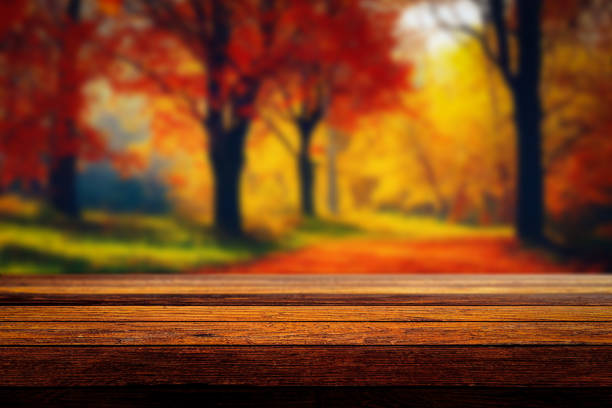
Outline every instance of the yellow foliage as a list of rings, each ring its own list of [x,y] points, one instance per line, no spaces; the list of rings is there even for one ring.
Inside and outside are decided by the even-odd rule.
[[[333,130],[324,122],[317,128],[310,149],[315,168],[315,203],[318,214],[328,217],[347,218],[383,210],[434,215],[460,221],[511,223],[513,219],[516,171],[514,118],[510,94],[496,67],[486,58],[477,42],[466,40],[457,45],[421,55],[417,62],[414,89],[406,90],[402,103],[394,109],[361,117],[351,133],[341,135],[341,147],[330,149],[330,135]],[[278,112],[263,112],[271,116],[257,117],[252,121],[247,141],[246,162],[241,181],[241,204],[246,229],[276,236],[286,233],[300,221],[300,203],[296,153],[300,142],[295,124],[281,118]],[[132,150],[149,155],[151,160],[161,159],[162,174],[170,187],[169,195],[178,211],[201,222],[211,222],[214,188],[207,151],[208,139],[201,122],[193,118],[179,98],[159,97],[150,102],[145,118],[125,117],[123,126],[137,128],[146,120],[151,122],[152,136],[147,142],[132,146]],[[545,57],[542,93],[546,114],[544,123],[544,161],[549,171],[556,160],[558,172],[550,171],[547,178],[548,206],[555,212],[562,211],[566,205],[559,197],[571,191],[568,175],[583,164],[579,158],[557,157],[556,151],[571,141],[576,129],[566,125],[567,120],[596,120],[594,112],[601,112],[599,95],[591,88],[578,93],[571,90],[578,78],[605,78],[605,63],[609,55],[569,44],[549,50]],[[133,111],[142,101],[121,99],[103,92],[104,106]],[[337,185],[339,215],[331,211],[328,194],[331,181]],[[201,74],[202,66],[188,59],[180,68],[186,73]],[[606,201],[596,190],[582,197]],[[330,180],[330,166],[336,165],[337,179]]]

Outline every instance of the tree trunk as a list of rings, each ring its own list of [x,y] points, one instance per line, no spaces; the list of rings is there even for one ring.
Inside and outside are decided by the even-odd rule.
[[[77,200],[76,183],[76,171],[77,159],[75,155],[68,155],[56,159],[55,163],[52,163],[49,174],[48,186],[49,190],[49,197],[50,203],[55,210],[63,215],[73,218],[78,218],[79,214],[79,208]]]
[[[412,126],[407,128],[407,134],[410,140],[417,159],[421,165],[426,179],[429,184],[437,202],[438,214],[442,217],[449,217],[451,206],[441,189],[439,184],[440,184],[431,160],[416,134]]]
[[[244,163],[244,144],[248,128],[247,123],[242,123],[228,131],[208,127],[210,138],[209,158],[211,163],[214,186],[214,227],[223,235],[231,237],[241,237],[243,233],[240,203],[240,180]]]
[[[314,193],[314,165],[309,156],[309,146],[317,123],[313,121],[303,121],[298,126],[300,134],[301,143],[298,155],[298,169],[301,197],[301,210],[303,215],[311,217],[315,216]]]
[[[515,99],[516,119],[518,135],[518,155],[517,159],[518,177],[517,212],[517,231],[519,238],[525,241],[536,242],[542,241],[543,217],[543,175],[541,165],[541,145],[540,114],[537,110],[539,106],[533,99],[520,93]]]
[[[315,216],[314,205],[314,196],[313,192],[314,186],[314,173],[313,164],[310,159],[307,152],[303,152],[301,151],[298,158],[298,163],[301,199],[301,206],[302,214],[306,216]]]
[[[337,215],[339,211],[338,184],[337,159],[338,151],[337,135],[335,129],[330,129],[328,133],[327,160],[328,197],[328,207],[331,214]]]
[[[518,39],[520,51],[519,70],[513,88],[514,110],[518,138],[517,155],[518,184],[517,201],[517,234],[521,240],[533,243],[541,243],[543,239],[544,207],[543,199],[544,193],[541,150],[541,101],[540,96],[541,46],[540,18],[541,0],[519,0],[517,4],[519,23]]]
[[[72,218],[79,218],[80,212],[77,197],[76,181],[77,177],[77,165],[78,159],[77,152],[55,154],[49,169],[48,186],[49,202],[55,211],[65,216]],[[78,24],[81,5],[81,0],[70,0],[67,6],[66,12],[72,24]],[[70,89],[73,85],[68,82],[74,80],[64,72],[60,72],[60,87],[59,92],[74,92]],[[69,119],[67,124],[68,138],[74,138],[79,137],[73,119]],[[76,59],[76,54],[70,56]],[[75,60],[72,64],[76,64]]]

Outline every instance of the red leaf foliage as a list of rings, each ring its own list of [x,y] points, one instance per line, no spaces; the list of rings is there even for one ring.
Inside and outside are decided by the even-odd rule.
[[[83,20],[70,14],[65,2],[46,3],[19,0],[2,3],[0,7],[0,68],[0,96],[1,100],[0,119],[0,171],[3,185],[19,180],[43,182],[49,168],[61,157],[83,154],[87,159],[96,159],[105,155],[105,145],[102,137],[82,119],[82,111],[87,102],[81,90],[85,83],[99,73],[99,67],[103,64],[102,55],[93,48],[97,25],[95,19]]]

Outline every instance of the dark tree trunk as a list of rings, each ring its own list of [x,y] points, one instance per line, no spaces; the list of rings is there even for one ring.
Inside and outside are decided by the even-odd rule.
[[[301,206],[302,214],[308,216],[315,216],[314,205],[314,196],[313,192],[314,186],[314,177],[313,164],[307,152],[303,152],[301,151],[299,155],[298,162],[301,198]]]
[[[80,212],[77,197],[76,181],[77,177],[77,164],[78,160],[76,152],[57,154],[50,164],[48,180],[48,186],[49,202],[55,211],[65,216],[72,218],[79,218]],[[78,24],[81,5],[81,0],[70,0],[67,6],[66,12],[72,24]],[[60,73],[60,92],[69,92],[70,85],[66,85],[64,81],[71,81],[73,78],[65,78],[66,74]],[[74,122],[68,121],[67,128],[69,133],[69,137],[74,138],[78,137]]]
[[[315,215],[314,192],[314,165],[309,155],[309,146],[317,124],[316,120],[303,120],[298,125],[301,141],[300,150],[298,154],[298,169],[300,186],[301,200],[301,210],[303,215],[311,217]]]
[[[518,154],[517,158],[518,178],[517,205],[517,232],[520,239],[536,243],[542,241],[543,217],[544,210],[543,199],[543,176],[541,164],[541,148],[540,113],[536,110],[540,107],[537,102],[525,95],[520,94],[515,97],[516,120],[518,135]]]
[[[244,144],[248,128],[247,122],[242,123],[225,132],[222,127],[210,126],[217,116],[212,114],[207,127],[210,137],[209,159],[211,163],[214,182],[214,228],[223,235],[233,237],[239,237],[243,235],[240,199],[240,180],[244,163]]]
[[[518,236],[522,241],[538,244],[545,243],[543,231],[544,219],[544,188],[541,153],[541,130],[542,110],[539,90],[542,58],[541,43],[541,16],[542,0],[515,0],[517,26],[516,30],[518,58],[517,69],[513,70],[509,38],[510,32],[505,11],[508,3],[503,0],[489,0],[488,4],[497,41],[497,55],[489,54],[500,70],[512,93],[514,106],[514,118],[517,136],[517,174],[516,230]],[[487,44],[485,37],[483,44]]]
[[[49,197],[50,203],[53,209],[65,216],[73,218],[78,218],[79,214],[79,208],[77,200],[76,183],[76,177],[77,173],[76,169],[77,163],[77,159],[75,155],[68,155],[57,159],[52,163],[49,174]]]
[[[518,0],[517,5],[519,24],[518,39],[520,52],[519,67],[513,88],[514,112],[518,137],[517,154],[518,185],[517,198],[517,234],[521,240],[534,243],[539,243],[543,241],[544,207],[543,197],[544,193],[541,147],[541,119],[542,119],[540,94],[541,50],[540,14],[541,0]]]

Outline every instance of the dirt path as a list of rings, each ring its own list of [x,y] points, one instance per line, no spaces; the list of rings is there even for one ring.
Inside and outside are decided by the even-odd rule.
[[[315,245],[292,252],[272,254],[246,264],[200,269],[196,273],[224,272],[229,273],[263,273],[286,274],[313,273],[518,273],[597,272],[600,268],[575,262],[561,263],[545,253],[522,248],[515,240],[508,238],[478,238],[476,239],[451,239],[426,241],[370,240],[349,240]]]

